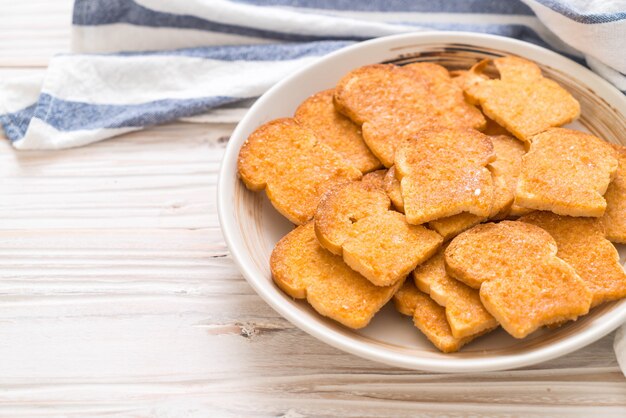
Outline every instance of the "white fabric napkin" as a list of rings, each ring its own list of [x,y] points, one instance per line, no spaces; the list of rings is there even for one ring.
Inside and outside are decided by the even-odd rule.
[[[73,15],[72,53],[54,57],[44,77],[0,80],[0,123],[17,149],[54,149],[78,146],[149,126],[196,115],[218,120],[242,113],[236,112],[292,71],[327,53],[360,40],[386,35],[425,30],[459,30],[489,33],[516,38],[555,50],[588,66],[622,90],[626,90],[626,57],[620,45],[626,37],[626,1],[494,0],[341,0],[190,0],[175,2],[164,0],[76,0]]]

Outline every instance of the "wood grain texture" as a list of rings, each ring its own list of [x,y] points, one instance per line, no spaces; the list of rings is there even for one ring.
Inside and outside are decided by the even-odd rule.
[[[172,124],[81,148],[55,152],[15,153],[5,141],[0,146],[0,284],[0,416],[104,415],[123,416],[180,416],[235,415],[282,416],[315,415],[378,416],[413,414],[462,416],[469,410],[481,416],[505,416],[512,411],[524,411],[539,416],[584,415],[594,409],[608,416],[626,411],[626,384],[613,356],[611,336],[568,356],[526,370],[466,375],[440,375],[394,369],[346,354],[313,339],[289,324],[258,298],[236,270],[220,234],[215,208],[215,185],[218,165],[232,125]]]
[[[106,416],[110,417],[305,416],[446,416],[450,417],[543,416],[626,416],[626,382],[617,365],[612,348],[612,335],[568,356],[521,370],[473,374],[429,374],[392,368],[343,353],[303,333],[274,312],[252,290],[238,272],[221,237],[216,211],[216,181],[220,160],[233,125],[204,125],[179,123],[139,132],[85,147],[55,152],[15,152],[6,141],[0,141],[0,417]],[[67,40],[68,1],[30,1],[31,6],[0,0],[0,9],[20,18],[0,27],[0,76],[35,71]],[[62,42],[45,36],[47,27],[67,30]],[[41,17],[48,10],[49,22]]]
[[[5,0],[0,0],[0,67],[9,67],[24,68],[45,66],[53,55],[62,52],[68,52],[70,45],[71,15],[73,0],[29,0],[25,1]]]

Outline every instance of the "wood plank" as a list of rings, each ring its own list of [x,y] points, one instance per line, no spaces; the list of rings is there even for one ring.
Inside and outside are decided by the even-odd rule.
[[[0,151],[1,196],[10,196],[0,207],[0,294],[3,298],[0,325],[0,413],[29,415],[35,411],[25,405],[37,405],[48,414],[134,414],[147,417],[154,408],[183,415],[190,404],[204,413],[217,411],[237,415],[301,414],[318,413],[371,416],[418,410],[433,414],[471,409],[481,414],[502,414],[518,405],[535,412],[570,413],[593,403],[609,416],[625,405],[626,385],[613,355],[611,336],[571,355],[526,370],[468,375],[441,375],[395,369],[343,353],[304,334],[270,309],[241,278],[221,238],[214,209],[214,188],[219,162],[232,125],[177,124],[151,129],[85,147],[57,152],[13,152],[5,143]],[[180,226],[181,209],[188,224]]]
[[[0,10],[2,10],[2,23],[0,27],[0,67],[45,67],[53,55],[70,50],[70,40],[72,0],[30,0],[26,1],[0,0]]]

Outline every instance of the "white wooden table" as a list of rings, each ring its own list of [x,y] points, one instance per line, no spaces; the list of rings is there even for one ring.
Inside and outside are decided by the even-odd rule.
[[[216,185],[218,166],[233,125],[172,124],[81,148],[55,152],[15,152],[5,140],[0,141],[0,417],[69,416],[197,417],[214,416],[388,416],[411,415],[434,416],[626,416],[626,380],[618,368],[612,349],[613,334],[571,355],[530,368],[514,371],[465,375],[442,375],[395,369],[340,352],[298,330],[268,307],[252,290],[238,272],[221,237],[216,211]],[[70,0],[0,0],[0,77],[43,71],[52,54],[69,50]]]

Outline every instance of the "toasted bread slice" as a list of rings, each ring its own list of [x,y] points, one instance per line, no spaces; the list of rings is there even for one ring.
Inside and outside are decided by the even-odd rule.
[[[494,136],[498,136],[503,135],[510,136],[511,134],[503,127],[491,119],[485,117],[486,121],[486,126],[484,130],[482,131],[485,135]]]
[[[483,69],[488,63],[488,61],[482,61],[481,67],[477,65],[468,70],[456,70],[450,71],[451,80],[456,84],[465,92],[474,85],[489,80],[489,77],[483,73]],[[478,105],[478,102],[474,101],[471,97],[465,94],[465,100],[474,105]],[[486,134],[493,135],[493,133],[487,133],[486,130],[488,130],[490,126],[490,119],[485,116],[486,123],[485,132]]]
[[[395,174],[395,167],[393,166],[388,169],[383,181],[383,185],[384,189],[391,201],[395,209],[400,212],[404,214],[404,206],[401,189],[400,182],[397,178]]]
[[[342,78],[335,89],[335,105],[338,111],[347,116],[362,127],[362,134],[367,145],[386,167],[393,165],[395,150],[397,146],[423,128],[434,124],[482,128],[485,124],[482,114],[475,108],[465,102],[461,89],[451,81],[445,68],[432,64],[414,64],[403,67],[387,64],[379,64],[357,68]]]
[[[359,170],[344,160],[341,156],[325,145],[319,142],[313,131],[304,127],[292,119],[286,118],[269,122],[256,129],[245,142],[241,148],[238,159],[238,174],[249,190],[258,191],[265,189],[268,197],[276,209],[289,220],[297,224],[303,224],[312,218],[320,198],[326,191],[339,182],[360,179],[362,175]]]
[[[468,127],[481,130],[485,128],[486,124],[485,118],[479,110],[465,100],[463,89],[458,86],[452,79],[447,69],[440,65],[433,63],[422,62],[409,64],[402,67],[403,71],[410,72],[418,79],[425,80],[428,85],[433,103],[437,113],[438,123],[448,126],[459,126]]]
[[[515,197],[515,205],[532,209],[550,211],[561,215],[598,217],[604,214],[606,207],[606,201],[603,196],[618,167],[616,152],[608,143],[592,135],[578,131],[560,128],[552,128],[534,137],[529,152],[522,158],[522,166]]]
[[[387,168],[393,164],[393,155],[398,144],[430,123],[432,119],[432,107],[429,100],[423,100],[430,95],[427,82],[411,76],[394,65],[378,64],[359,68],[350,72],[340,80],[335,90],[335,105],[338,111],[344,114],[356,123],[362,125],[362,132],[364,140],[370,149]]]
[[[381,163],[371,152],[363,140],[360,127],[336,110],[333,103],[334,89],[330,89],[315,94],[307,99],[297,108],[294,117],[300,124],[309,128],[314,131],[320,142],[330,147],[351,164],[362,172],[367,173],[382,167]]]
[[[444,241],[448,241],[462,232],[478,224],[487,219],[485,216],[479,216],[465,212],[463,212],[458,214],[442,218],[428,222],[428,226],[443,237]]]
[[[526,208],[519,206],[514,203],[513,203],[507,215],[508,218],[513,219],[533,212],[535,210],[527,208]]]
[[[384,187],[385,179],[388,170],[384,169],[366,173],[360,181],[380,190],[385,191],[385,185]]]
[[[500,79],[481,80],[475,75],[480,75],[484,72],[487,62],[482,62],[474,66],[470,71],[474,76],[468,77],[471,81],[464,84],[465,92],[472,103],[480,104],[483,113],[522,141],[530,142],[532,137],[544,131],[549,128],[561,126],[575,120],[580,115],[580,106],[577,100],[566,90],[554,81],[543,77],[540,68],[533,62],[514,56],[507,56],[492,61],[500,74]]]
[[[367,181],[358,181],[341,184],[330,190],[322,197],[316,211],[315,218],[315,233],[323,247],[335,254],[342,255],[344,242],[351,236],[354,223],[363,218],[374,215],[386,213],[390,207],[390,201],[386,194],[378,187]]]
[[[612,144],[616,150],[618,155],[619,167],[604,196],[607,203],[606,210],[602,218],[607,238],[613,242],[626,244],[626,147]]]
[[[401,281],[390,287],[376,286],[346,265],[341,258],[330,253],[320,246],[315,236],[313,223],[310,222],[295,229],[279,241],[271,255],[270,265],[274,282],[287,294],[298,299],[306,299],[314,309],[322,315],[330,318],[350,328],[358,329],[366,326],[374,315],[387,303],[402,284]]]
[[[480,288],[480,297],[483,304],[509,334],[516,338],[523,338],[541,326],[572,320],[588,312],[591,302],[591,292],[572,266],[556,256],[557,246],[553,238],[544,230],[528,223],[515,221],[503,221],[499,223],[481,224],[461,234],[452,240],[445,252],[446,267],[448,274],[474,288]]]
[[[445,353],[455,352],[461,349],[465,345],[481,334],[458,338],[454,336],[446,319],[445,309],[437,304],[427,295],[418,290],[410,280],[407,280],[401,288],[396,293],[393,298],[396,309],[404,315],[412,316],[414,324],[431,342],[436,348]]]
[[[504,219],[511,211],[521,164],[521,158],[525,152],[523,144],[513,137],[502,135],[489,137],[493,144],[496,159],[487,166],[491,170],[494,192],[492,206],[489,216],[490,219]],[[441,234],[445,241],[451,239],[462,232],[486,220],[487,216],[479,216],[466,212],[428,222],[429,227]]]
[[[498,326],[497,321],[487,311],[482,304],[478,291],[449,276],[445,270],[444,249],[442,248],[430,259],[416,268],[413,273],[415,284],[419,290],[430,295],[433,300],[445,308],[445,312],[453,337],[461,338],[479,334],[487,330],[491,330]]]
[[[548,212],[535,212],[520,218],[521,221],[530,223],[544,229],[555,239],[558,249],[557,256],[571,265],[586,284],[592,294],[591,307],[609,301],[626,297],[626,273],[620,263],[618,253],[614,246],[605,237],[602,221],[595,218],[576,218],[558,215]]]
[[[363,218],[354,223],[351,233],[351,237],[343,243],[343,258],[346,263],[376,285],[381,286],[388,286],[400,281],[421,263],[433,255],[442,243],[442,238],[435,232],[421,226],[408,224],[404,216],[398,212],[388,211],[388,212]]]
[[[514,201],[517,184],[521,169],[523,155],[526,153],[524,146],[521,142],[510,136],[506,135],[499,135],[495,136],[490,136],[496,156],[496,160],[491,163],[489,167],[491,171],[494,184],[494,200],[492,210],[490,215],[490,219],[500,220],[506,218],[510,213]]]
[[[485,217],[489,215],[492,208],[493,196],[493,183],[491,174],[486,166],[496,159],[491,140],[486,136],[475,130],[462,128],[433,128],[423,130],[411,140],[399,147],[396,153],[395,164],[396,177],[400,178],[405,214],[409,223],[420,224],[464,212]]]

